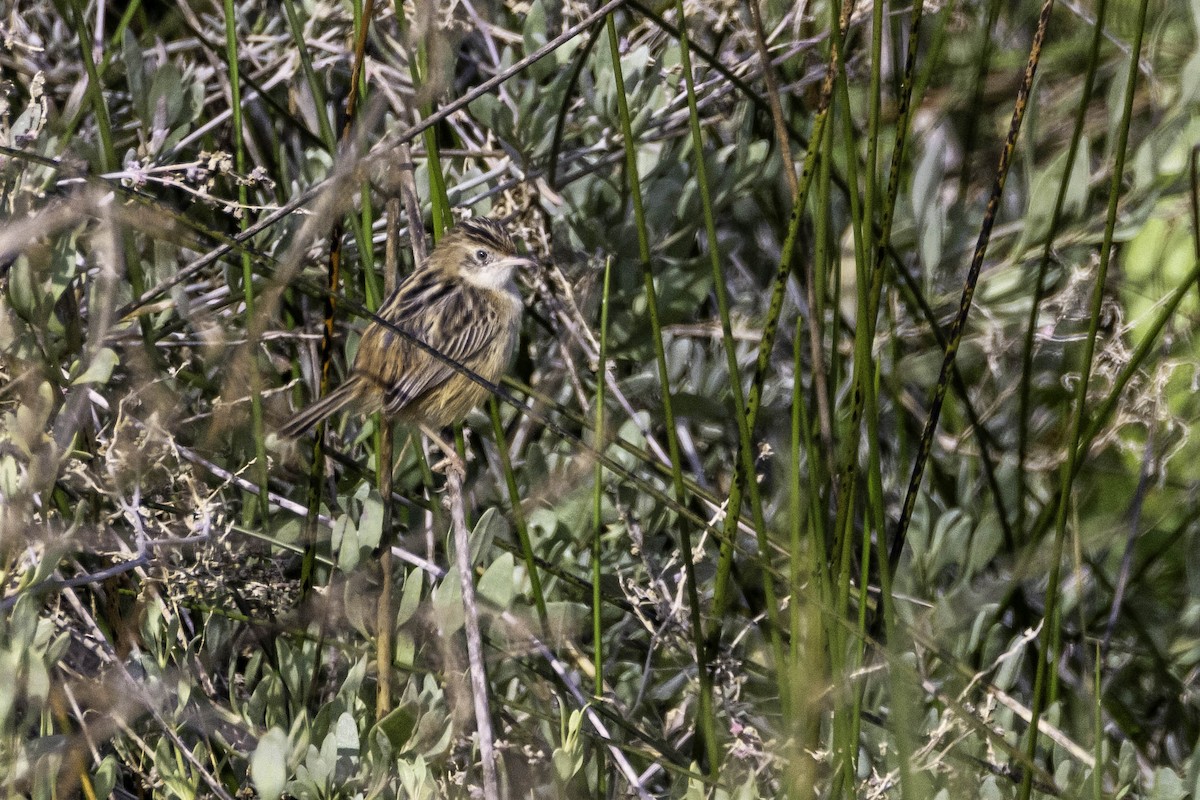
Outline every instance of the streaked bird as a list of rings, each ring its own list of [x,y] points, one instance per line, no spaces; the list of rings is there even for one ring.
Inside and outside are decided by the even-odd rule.
[[[319,422],[346,408],[365,414],[381,411],[388,418],[418,426],[438,442],[436,431],[460,421],[487,398],[488,390],[392,328],[396,327],[493,384],[511,367],[524,306],[514,281],[514,270],[534,262],[519,255],[512,237],[500,223],[488,218],[473,218],[460,223],[443,238],[423,265],[410,274],[382,304],[376,315],[389,325],[373,319],[362,336],[349,377],[334,391],[300,411],[278,431],[283,437],[298,437]]]

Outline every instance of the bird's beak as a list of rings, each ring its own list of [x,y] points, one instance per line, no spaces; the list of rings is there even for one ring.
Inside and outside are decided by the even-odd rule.
[[[511,256],[501,259],[499,263],[506,267],[510,267],[514,269],[531,268],[535,267],[538,263],[536,259],[532,257],[516,255],[518,256]]]

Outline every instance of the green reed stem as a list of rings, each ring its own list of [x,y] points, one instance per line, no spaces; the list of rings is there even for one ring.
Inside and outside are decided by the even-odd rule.
[[[679,18],[679,39],[682,69],[687,92],[693,156],[706,231],[712,278],[721,320],[730,386],[738,429],[740,465],[746,476],[744,483],[749,490],[751,512],[759,546],[759,557],[765,561],[770,559],[771,548],[756,474],[753,445],[730,317],[728,292],[721,264],[713,206],[704,158],[703,137],[700,125],[690,54],[683,0],[676,0],[676,11]],[[770,640],[783,706],[789,705],[787,675],[774,579],[769,571],[763,571],[762,578]],[[730,498],[728,513],[736,515],[739,510]]]
[[[687,502],[681,467],[681,458],[656,292],[654,284],[648,233],[637,165],[636,151],[621,64],[619,46],[614,17],[610,14],[606,20],[610,51],[617,87],[616,95],[626,158],[626,167],[638,236],[639,254],[663,402],[664,422],[672,471],[672,483],[676,501],[681,507]],[[686,522],[681,520],[678,527],[689,609],[690,633],[697,663],[700,695],[697,721],[709,765],[708,776],[715,779],[719,773],[720,762],[711,679],[709,672],[707,651],[701,622],[699,594],[692,555],[693,550],[690,530]],[[727,513],[738,514],[734,509]]]
[[[337,149],[336,137],[331,120],[326,112],[327,104],[323,85],[315,71],[304,35],[303,23],[296,11],[294,0],[282,0],[294,46],[299,59],[305,82],[312,96],[320,135],[322,141],[331,155],[335,154]]]
[[[602,595],[601,584],[603,573],[602,567],[604,472],[604,465],[597,460],[593,485],[592,596],[594,695],[596,701],[600,703],[604,692]],[[602,289],[599,354],[595,400],[595,437],[597,448],[602,447],[605,440],[605,403],[608,342],[610,284],[612,257],[606,259]],[[597,758],[596,798],[605,797],[605,778],[604,759]],[[611,14],[608,19],[611,24]]]
[[[1066,199],[1090,104],[1099,62],[1099,50],[1103,39],[1107,0],[1097,0],[1095,11],[1096,18],[1091,41],[1080,102],[1077,108],[1063,175],[1060,181],[1035,280],[1022,348],[1022,366],[1018,393],[1017,440],[1017,476],[1018,485],[1016,519],[1016,529],[1023,533],[1027,511],[1027,490],[1026,463],[1028,451],[1029,421],[1033,367],[1033,350],[1038,314],[1041,307],[1052,250],[1062,218]]]
[[[229,73],[235,168],[240,175],[247,174],[244,141],[235,8],[233,0],[225,0],[224,7],[226,42],[226,57]],[[257,496],[260,517],[264,525],[269,517],[268,493],[268,465],[265,447],[265,437],[260,380],[256,355],[253,349],[247,361],[250,372],[250,405],[255,457],[255,473],[260,491]],[[242,272],[242,288],[244,296],[246,328],[253,328],[255,315],[255,295],[253,283],[253,269],[250,254],[244,251],[241,256]],[[248,187],[239,181],[238,190],[238,202],[243,209],[249,206]],[[243,233],[250,223],[246,214],[239,216],[239,228]],[[141,290],[135,287],[135,293],[140,295]]]
[[[528,524],[522,507],[521,498],[500,413],[500,407],[495,397],[490,397],[488,406],[495,439],[511,507],[511,515],[517,538],[517,543],[531,583],[531,591],[543,636],[549,636],[549,618],[539,570],[529,534]]]
[[[1051,664],[1056,664],[1061,622],[1058,605],[1063,551],[1074,475],[1081,456],[1079,445],[1083,437],[1088,387],[1099,327],[1108,267],[1110,262],[1129,140],[1129,134],[1148,5],[1148,0],[1139,4],[1133,44],[1131,50],[1109,194],[1105,228],[1092,298],[1088,335],[1085,341],[1080,372],[1075,388],[1067,438],[1067,458],[1062,467],[1060,490],[1056,515],[1054,544],[1050,560],[1050,574],[1045,597],[1045,620],[1039,641],[1039,651],[1030,711],[1031,716],[1024,753],[1031,760],[1035,758],[1039,734],[1038,725],[1047,702],[1047,683]],[[1018,794],[1019,800],[1028,800],[1032,790],[1032,776],[1028,771],[1023,775]]]

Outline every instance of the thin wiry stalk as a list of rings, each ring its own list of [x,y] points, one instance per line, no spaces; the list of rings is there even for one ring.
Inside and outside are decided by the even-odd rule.
[[[780,101],[778,84],[765,39],[765,35],[760,8],[757,2],[747,2],[747,8],[751,17],[753,38],[754,43],[762,69],[770,111],[775,130],[775,136],[784,175],[793,204],[797,202],[800,192],[794,164],[792,159],[788,132]]]
[[[872,267],[872,279],[869,295],[871,306],[866,321],[873,336],[876,329],[878,312],[882,291],[882,276],[885,256],[891,244],[891,236],[910,128],[920,25],[923,13],[923,0],[916,0],[913,7],[906,58],[897,109],[896,132],[888,180],[886,201],[881,209],[880,230]]]
[[[104,48],[100,63],[95,69],[96,77],[105,78],[115,55],[121,53],[121,44],[126,31],[132,19],[140,8],[140,0],[134,0],[126,6],[121,18]],[[91,97],[91,90],[89,85],[89,103],[79,104],[72,116],[63,122],[60,137],[61,141],[69,142],[74,138],[76,130],[84,118],[89,108],[95,109],[95,99]],[[108,119],[108,106],[103,106],[104,118],[96,117],[103,144],[106,134],[111,141],[111,125]],[[82,23],[83,17],[82,13],[77,12],[79,17],[72,13],[70,22],[77,30]],[[86,44],[88,51],[81,54],[86,71],[91,55],[90,50],[92,46],[90,42]],[[108,151],[102,148],[101,153],[102,158],[108,158]],[[21,156],[28,157],[33,154],[18,152]],[[85,32],[81,42],[86,41],[87,37]],[[115,155],[110,163],[116,164]],[[73,11],[79,7],[72,5]],[[102,172],[110,171],[102,168]]]
[[[392,499],[394,435],[393,425],[380,418],[380,432],[377,445],[377,484],[383,508],[382,532],[380,542],[379,565],[381,580],[376,612],[376,664],[377,676],[375,718],[378,723],[392,710],[392,686],[394,645],[396,614],[392,597],[394,577],[392,554],[392,545],[395,539],[394,506]]]
[[[625,90],[615,21],[611,14],[606,21],[611,56],[617,88],[616,95],[626,156],[626,168],[638,236],[639,256],[663,404],[664,426],[667,438],[675,503],[680,507],[685,507],[686,498],[678,436],[670,390],[670,383],[652,268],[648,229],[646,224],[630,115]],[[715,710],[708,666],[707,647],[701,622],[699,594],[692,555],[693,550],[689,525],[681,517],[678,527],[689,609],[690,634],[698,668],[699,700],[698,721],[710,778],[716,779],[720,771],[720,755],[716,734]]]
[[[830,157],[832,126],[823,123],[820,137],[815,137],[809,151],[815,164],[805,168],[804,175],[814,174],[817,182],[817,192],[812,204],[814,220],[813,250],[806,288],[809,303],[807,328],[810,362],[813,366],[812,383],[813,404],[817,410],[817,422],[821,448],[818,459],[809,463],[813,484],[826,487],[832,499],[832,487],[828,482],[835,460],[835,444],[833,439],[830,385],[838,385],[840,371],[839,347],[831,347],[828,361],[824,359],[825,323],[830,306],[834,309],[827,339],[832,342],[838,337],[837,312],[837,281],[830,292],[830,279],[837,268],[837,261],[831,253],[833,234],[831,229],[832,177],[832,161]],[[828,536],[829,514],[822,508],[822,527]],[[833,76],[832,70],[827,74],[828,99],[832,96]],[[828,102],[823,117],[828,120]]]
[[[1200,145],[1194,147],[1190,153],[1189,166],[1190,201],[1193,247],[1196,258],[1200,260]],[[1197,285],[1198,291],[1200,291],[1200,285]]]
[[[880,229],[871,269],[871,285],[868,291],[869,310],[864,321],[870,331],[870,341],[874,341],[882,293],[883,259],[889,246],[911,118],[912,98],[923,1],[918,0],[913,6],[905,64],[898,97],[898,115],[886,196],[881,213]],[[888,656],[893,665],[890,675],[894,699],[893,708],[900,714],[915,716],[914,703],[908,682],[910,676],[899,669],[902,659],[896,657],[902,652],[896,628],[892,595],[892,577],[887,558],[886,547],[881,468],[878,447],[872,445],[870,449],[869,483],[870,505],[874,512],[875,537],[879,567],[881,602],[878,617],[887,633]],[[902,796],[914,796],[912,768],[912,733],[905,720],[898,719],[891,727],[897,743]],[[879,441],[878,418],[878,385],[861,389],[858,395],[876,402],[867,412],[867,439],[873,443]],[[894,405],[900,407],[899,398],[894,398]],[[879,380],[877,372],[872,382]]]
[[[991,454],[997,445],[984,424],[956,362],[951,372],[951,385],[962,408],[966,415],[969,428],[975,436],[980,449],[979,458],[1005,542],[1010,549],[1015,540],[996,470],[996,458]],[[947,339],[938,322],[938,316],[923,293],[917,280],[904,266],[893,249],[889,245],[888,252],[895,273],[899,279],[898,287],[907,305],[922,317],[939,348],[945,350]]]
[[[235,166],[239,174],[246,175],[246,169],[238,59],[238,44],[235,9],[232,0],[225,0],[224,7],[226,42],[226,58],[229,69]],[[268,467],[259,373],[256,360],[252,357],[245,361],[250,373],[250,398],[252,433],[254,440],[255,472],[260,490],[257,496],[260,519],[265,525],[269,515],[269,507],[267,503]],[[252,261],[248,253],[243,252],[241,257],[242,273],[242,287],[247,321],[255,319],[256,311]],[[238,202],[243,209],[249,205],[248,187],[242,182],[238,184]],[[248,219],[242,214],[238,226],[244,232],[248,225]],[[140,294],[142,287],[134,286],[134,292]]]
[[[1055,524],[1055,539],[1050,559],[1050,575],[1045,597],[1045,616],[1030,707],[1031,721],[1024,752],[1032,760],[1037,752],[1038,722],[1047,702],[1046,685],[1050,664],[1056,664],[1061,628],[1059,605],[1059,585],[1062,558],[1075,471],[1081,456],[1078,446],[1082,439],[1088,388],[1106,285],[1107,270],[1110,262],[1129,140],[1129,134],[1148,5],[1148,0],[1142,0],[1138,8],[1133,47],[1126,78],[1124,101],[1119,126],[1104,232],[1092,297],[1089,326],[1069,421],[1069,432],[1066,439],[1067,457],[1063,465]],[[1027,774],[1022,778],[1018,798],[1028,800],[1032,789],[1031,776]],[[1053,0],[1046,0],[1043,18],[1047,17]],[[1039,32],[1045,28],[1043,21],[1039,26]]]
[[[759,110],[773,114],[770,100],[761,96],[747,81],[741,78],[728,68],[718,56],[692,42],[691,49],[708,67],[727,80],[755,105]],[[671,37],[678,38],[679,34],[678,28],[639,0],[627,0],[627,5],[647,17]],[[800,146],[807,146],[808,138],[785,118],[781,118],[787,132]],[[766,59],[765,65],[771,63]]]
[[[859,323],[854,332],[853,382],[857,390],[851,402],[849,434],[842,443],[838,482],[838,514],[835,528],[840,554],[837,564],[838,588],[835,613],[843,616],[850,610],[851,554],[860,477],[857,463],[860,425],[864,413],[871,414],[875,407],[871,344],[866,318],[871,306],[867,296],[870,275],[864,234],[871,209],[864,209],[858,193],[858,156],[851,115],[852,110],[844,66],[836,72],[835,86],[841,109],[842,133],[850,202],[850,223],[854,241],[856,304]],[[850,714],[836,714],[835,769],[834,796],[853,791],[853,777],[857,770],[863,682],[855,682]],[[842,633],[839,657],[846,659],[834,674],[852,674],[861,664],[866,639],[867,579],[870,569],[872,529],[878,516],[870,514],[862,527],[862,543],[860,549],[858,611],[854,636],[847,638],[848,632]],[[846,63],[845,38],[838,33],[831,37],[831,46],[837,53],[840,66]],[[830,13],[837,13],[837,6],[834,2]]]
[[[925,96],[925,91],[938,68],[944,66],[941,58],[946,38],[948,23],[954,16],[957,11],[957,0],[950,0],[942,10],[939,16],[936,28],[929,44],[921,71],[916,76],[911,96],[918,101]]]
[[[396,618],[392,600],[394,576],[392,561],[392,552],[396,537],[395,497],[392,490],[395,465],[394,448],[396,432],[395,424],[381,414],[377,414],[378,435],[377,440],[376,476],[383,507],[382,531],[379,545],[381,582],[376,621],[376,657],[378,676],[376,696],[376,721],[382,720],[392,708],[391,680],[393,661]],[[387,217],[388,233],[385,254],[385,294],[390,294],[400,282],[399,233],[402,201],[391,197],[387,203],[388,213]],[[414,256],[423,249],[423,239],[419,234],[412,237]],[[403,192],[404,204],[415,203],[415,191]],[[419,463],[428,470],[419,448],[414,448]],[[411,167],[407,167],[401,180],[412,181]],[[411,219],[414,209],[408,209],[406,215]]]
[[[369,28],[374,16],[375,0],[355,0],[351,5],[354,14],[355,34],[354,54],[346,104],[345,123],[341,138],[347,143],[354,134],[354,126],[358,121],[361,98],[365,99],[366,89],[363,72]],[[376,308],[383,302],[374,266],[374,250],[371,245],[372,235],[373,208],[370,187],[365,181],[359,187],[361,206],[359,224],[353,227],[360,260],[360,275],[363,281],[364,297],[367,307]]]
[[[789,505],[791,528],[790,579],[791,643],[790,662],[792,755],[788,789],[791,797],[816,797],[817,763],[813,755],[820,746],[820,718],[815,688],[825,684],[825,638],[820,609],[832,607],[827,594],[824,513],[821,507],[821,493],[815,467],[820,461],[821,453],[814,436],[802,379],[804,321],[798,316],[793,341],[792,423],[790,461],[792,473],[789,491]],[[804,476],[801,471],[801,451],[808,463],[807,508],[801,503],[801,487]],[[807,549],[804,544],[804,530],[807,534]]]
[[[574,64],[565,88],[557,117],[548,159],[548,184],[556,190],[562,188],[557,181],[562,141],[571,100],[579,78],[588,62],[591,51],[602,34],[602,25],[597,23],[576,55]]]
[[[593,487],[592,592],[594,695],[596,703],[602,702],[604,690],[604,665],[602,605],[601,583],[603,574],[602,566],[603,500],[604,489],[603,478],[603,464],[596,462]],[[601,298],[601,316],[599,336],[599,364],[595,397],[595,436],[598,449],[605,439],[605,377],[607,369],[610,282],[612,257],[606,259]],[[605,772],[603,759],[597,758],[596,787],[596,797],[605,797]],[[607,23],[611,37],[613,31],[611,15]]]
[[[538,565],[534,552],[515,474],[513,468],[508,443],[500,415],[500,407],[495,398],[490,398],[488,406],[494,435],[511,507],[511,516],[522,558],[529,576],[533,598],[543,636],[549,635],[549,618]]]
[[[984,261],[1008,172],[1039,60],[1049,14],[1053,7],[1053,0],[1047,0],[1042,8],[1022,83],[1017,96],[1008,134],[1000,158],[992,189],[971,263],[966,278],[958,312],[951,327],[939,377],[930,406],[930,411],[922,436],[895,535],[892,540],[890,550],[890,567],[894,570],[899,560],[918,495],[925,465],[929,456],[941,409],[949,383],[949,371],[957,355],[978,276]]]
[[[1073,169],[1082,137],[1099,63],[1099,50],[1103,39],[1107,0],[1096,0],[1096,16],[1080,102],[1077,108],[1063,175],[1060,181],[1035,280],[1022,348],[1022,367],[1019,381],[1017,421],[1017,466],[1018,496],[1016,527],[1018,531],[1024,531],[1027,509],[1027,490],[1026,461],[1028,449],[1029,421],[1033,367],[1033,348],[1038,316],[1041,306],[1052,251],[1063,213],[1067,192],[1071,184]]]
[[[864,248],[866,253],[873,253],[875,241],[876,191],[879,162],[879,138],[882,73],[882,49],[884,2],[872,2],[870,52],[870,76],[867,94],[867,113],[866,160],[863,166],[864,178],[864,204],[865,212],[862,219]],[[874,330],[874,318],[867,323],[870,330]],[[857,184],[851,183],[852,188]]]
[[[111,122],[103,94],[104,87],[92,55],[92,45],[80,0],[72,0],[70,7],[72,11],[72,21],[79,44],[80,56],[88,78],[86,91],[97,125],[97,129],[100,139],[98,153],[100,160],[100,171],[107,173],[115,169],[118,162],[114,151]],[[140,269],[136,280],[141,281]],[[140,294],[140,288],[134,291]]]
[[[374,249],[371,245],[374,216],[374,207],[370,185],[365,182],[359,188],[361,210],[357,218],[357,224],[353,228],[359,252],[359,273],[362,279],[364,299],[368,306],[378,308],[385,300],[375,266]]]
[[[313,67],[307,44],[304,37],[303,24],[296,11],[294,0],[284,0],[283,4],[296,53],[299,59],[305,82],[312,95],[321,139],[330,154],[336,152],[336,140],[331,121],[325,111],[327,107],[324,88]]]
[[[301,599],[307,598],[315,581],[316,551],[316,520],[320,507],[321,487],[324,475],[324,435],[315,435],[309,476],[308,501],[308,515],[305,528],[306,547],[302,564],[301,585]],[[313,95],[321,137],[329,153],[336,153],[336,140],[332,125],[325,111],[326,105],[323,88],[314,71],[303,34],[303,26],[296,12],[293,0],[284,0],[284,8],[307,86]],[[322,370],[323,384],[320,388],[322,395],[328,388],[328,370],[323,363]]]
[[[991,61],[994,37],[1002,0],[989,0],[986,23],[980,28],[979,54],[976,60],[977,69],[973,78],[972,97],[968,109],[979,109],[984,106],[983,99],[986,79]],[[968,113],[966,117],[966,127],[962,142],[964,153],[972,153],[976,151],[979,118],[980,114]],[[972,172],[969,158],[964,158],[961,170],[958,194],[961,202],[966,202]]]
[[[840,11],[836,2],[829,9],[836,20],[838,33],[831,37],[832,60],[839,64],[834,76],[835,89],[841,108],[842,135],[848,181],[852,189],[849,193],[851,225],[853,235],[857,276],[855,282],[858,294],[859,320],[864,319],[867,305],[864,301],[867,286],[864,281],[862,223],[864,213],[858,190],[857,155],[852,127],[851,110],[844,68],[846,57],[840,20],[846,16],[849,2]],[[842,453],[839,459],[837,494],[840,510],[835,525],[836,549],[842,553],[837,562],[838,586],[837,613],[845,613],[849,607],[850,565],[849,536],[852,530],[858,481],[857,456],[858,438],[857,433],[864,408],[864,398],[858,394],[852,400],[850,421],[846,428],[851,434],[841,444]],[[860,324],[856,329],[854,369],[856,387],[867,385],[857,375],[870,363],[870,343],[865,341],[866,325]],[[866,575],[866,564],[861,568]],[[827,157],[834,158],[831,151]]]
[[[814,133],[811,156],[819,156],[819,188],[815,212],[816,232],[812,272],[813,298],[809,328],[810,348],[814,353],[822,352],[824,345],[821,329],[827,307],[834,310],[828,340],[831,344],[827,386],[839,385],[842,372],[841,348],[837,345],[841,282],[839,274],[841,264],[831,226],[833,175],[833,124],[825,124],[819,137]],[[822,541],[815,541],[809,561],[819,591],[812,616],[828,656],[817,676],[824,681],[840,680],[845,673],[845,635],[842,623],[843,613],[835,595],[843,584],[836,564],[849,562],[841,544],[850,542],[842,533],[848,493],[835,494],[835,486],[828,485],[828,496],[810,501],[819,519],[814,528],[814,538],[821,531]],[[831,409],[821,424],[822,438],[821,459],[810,463],[810,473],[824,478],[820,484],[814,484],[813,491],[819,493],[817,486],[825,484],[836,459]],[[842,756],[851,746],[843,714],[837,713],[835,705],[829,746],[837,758],[835,770],[841,769]],[[823,95],[828,98],[822,117],[832,113],[832,97],[841,54],[832,37]],[[810,749],[822,744],[819,718],[809,723],[806,739]],[[814,374],[814,388],[818,410],[831,404],[832,398],[828,390],[821,391],[818,376]],[[839,17],[834,11],[833,25],[844,34],[848,24],[851,3],[845,2]],[[827,504],[837,503],[831,528],[827,527]],[[826,271],[831,266],[833,274],[830,281],[826,281]],[[813,465],[825,467],[820,473],[814,470]],[[830,287],[833,295],[824,303]],[[830,796],[837,797],[841,792],[832,792]]]
[[[392,600],[394,577],[392,559],[392,551],[395,540],[396,515],[393,491],[395,425],[381,414],[377,418],[379,434],[377,444],[376,477],[383,512],[379,550],[379,563],[381,578],[379,599],[376,618],[376,662],[377,676],[375,718],[378,723],[390,712],[392,704],[391,686],[396,618]],[[390,293],[399,282],[399,233],[401,214],[401,201],[393,196],[387,200],[387,245],[385,249],[385,293]],[[415,194],[405,194],[405,202],[415,199]],[[407,176],[411,181],[411,168]]]
[[[818,148],[810,145],[801,169],[801,177],[797,181],[790,153],[790,146],[777,92],[773,87],[773,74],[762,37],[761,24],[756,5],[750,2],[751,13],[755,20],[756,35],[771,97],[769,105],[775,122],[777,143],[792,192],[792,209],[772,287],[772,292],[758,350],[754,373],[746,403],[746,411],[749,431],[752,435],[756,427],[762,392],[782,312],[786,286],[792,271],[793,256],[801,222],[814,175]],[[810,354],[813,366],[814,383],[818,394],[818,407],[825,410],[820,414],[822,434],[832,441],[828,420],[829,415],[823,398],[827,395],[819,330],[813,261],[806,264],[808,274],[805,283],[809,308],[809,329],[813,346]],[[832,90],[832,63],[824,83],[813,124],[813,142],[820,142],[828,118],[829,101]],[[730,562],[723,558],[718,569],[717,586],[718,608],[723,605]],[[739,505],[744,477],[740,470],[735,472],[730,494],[730,509]]]
[[[862,382],[856,395],[864,404],[867,456],[867,503],[865,516],[869,515],[870,525],[864,525],[862,548],[859,609],[860,624],[866,626],[867,592],[871,545],[873,541],[882,546],[885,527],[879,428],[878,398],[880,365],[873,361],[873,347],[880,290],[875,287],[876,272],[872,258],[876,248],[876,214],[885,215],[895,195],[889,194],[881,214],[877,194],[879,163],[880,113],[882,98],[882,50],[884,3],[873,3],[870,58],[871,67],[868,94],[867,149],[865,166],[864,212],[861,218],[863,253],[869,260],[863,266],[870,280],[865,292],[860,294],[858,317],[862,335],[856,330],[855,371]],[[883,616],[886,621],[890,615],[890,579],[881,580],[884,590]],[[902,136],[907,120],[902,116],[898,121],[898,136]],[[862,703],[862,692],[856,694],[855,718],[859,716],[858,704]],[[893,153],[893,163],[903,155],[898,147]],[[850,435],[857,440],[860,433],[856,430]],[[913,12],[919,20],[919,6]],[[867,364],[875,367],[868,372]]]
[[[747,415],[730,316],[728,293],[722,268],[713,209],[704,157],[703,139],[699,119],[683,2],[676,0],[676,12],[679,19],[679,40],[681,63],[688,100],[694,165],[705,225],[712,277],[721,321],[730,387],[738,430],[740,468],[746,475],[745,484],[749,489],[751,512],[759,547],[759,558],[766,562],[770,560],[771,548],[756,475],[752,436]],[[769,640],[771,645],[777,682],[784,708],[790,703],[778,607],[773,574],[764,570],[762,577]],[[717,631],[720,625],[723,609],[717,607],[715,611]],[[738,511],[731,496],[729,512],[736,515]],[[731,526],[727,524],[726,533],[732,538]]]
[[[1103,669],[1102,646],[1097,642],[1094,656],[1093,673],[1093,756],[1095,764],[1093,768],[1091,785],[1093,800],[1101,800],[1103,793],[1102,785],[1104,776],[1104,768],[1103,753],[1106,740],[1103,725]]]
[[[308,512],[305,522],[305,546],[301,571],[301,602],[309,597],[316,580],[317,538],[317,518],[319,514],[325,463],[323,430],[314,439],[308,484]],[[335,153],[337,145],[332,123],[326,111],[327,106],[323,87],[315,72],[303,33],[303,24],[296,11],[293,0],[284,0],[284,7],[293,41],[309,91],[312,95],[321,139],[330,154]],[[328,625],[328,615],[324,608],[319,615],[319,641],[314,653],[310,674],[308,702],[312,702],[319,687],[325,638]],[[381,478],[379,482],[384,513],[383,528],[385,540],[393,519],[389,471],[387,484]],[[328,365],[321,371],[325,382],[321,389],[323,394],[328,388]],[[380,558],[390,563],[391,555],[390,547],[385,547]],[[390,672],[390,658],[384,668]]]

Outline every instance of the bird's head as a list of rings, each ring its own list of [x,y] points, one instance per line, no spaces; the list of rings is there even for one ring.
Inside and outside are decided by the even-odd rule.
[[[533,265],[533,259],[520,255],[510,234],[501,224],[491,218],[477,217],[460,222],[439,244],[431,258],[443,262],[435,266],[453,270],[467,282],[485,288],[497,290],[511,287],[513,272],[519,267]]]

